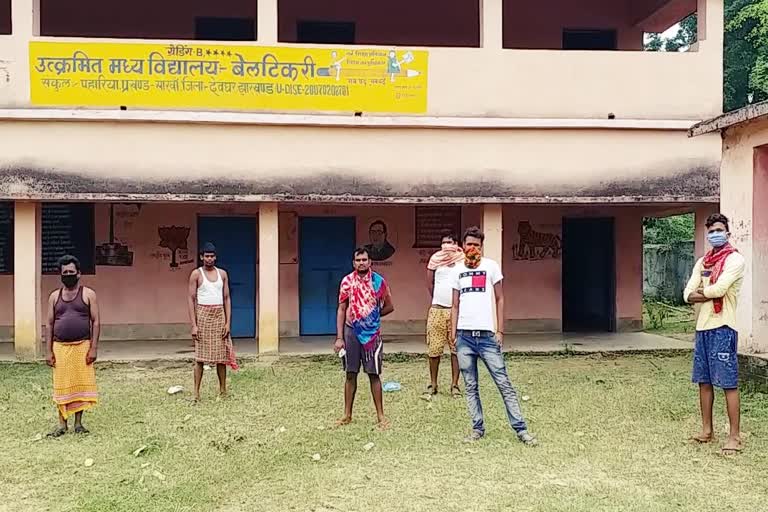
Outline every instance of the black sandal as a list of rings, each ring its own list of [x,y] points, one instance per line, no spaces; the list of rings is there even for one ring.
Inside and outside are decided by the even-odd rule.
[[[462,397],[462,393],[458,385],[456,386],[452,386],[451,389],[451,396],[454,398],[460,398]]]
[[[57,438],[62,436],[66,434],[68,430],[68,429],[64,427],[60,427],[47,434],[46,437],[51,438]]]
[[[75,427],[74,432],[76,434],[88,434],[90,433],[88,429],[81,425]]]

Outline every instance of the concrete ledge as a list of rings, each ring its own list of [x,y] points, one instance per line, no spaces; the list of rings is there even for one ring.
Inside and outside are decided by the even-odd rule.
[[[556,319],[545,318],[541,319],[506,319],[504,323],[504,329],[505,333],[515,334],[528,333],[560,333],[562,330],[562,322],[560,318]]]
[[[768,355],[761,356],[739,354],[739,363],[740,379],[742,384],[746,384],[761,392],[768,392]]]
[[[562,355],[626,353],[668,353],[677,351],[690,354],[693,343],[645,333],[606,333],[589,335],[557,334],[511,334],[506,337],[504,351],[522,354],[557,354]],[[165,340],[103,341],[100,345],[100,361],[155,361],[166,360],[189,361],[195,353],[191,340]],[[259,359],[266,362],[276,357],[301,356],[337,357],[332,352],[333,336],[317,337],[287,338],[280,339],[280,354],[259,354],[257,341],[250,339],[234,339],[238,360]],[[401,354],[414,354],[422,357],[426,349],[423,335],[389,336],[384,352],[395,359]],[[15,361],[13,343],[0,343],[0,361]]]
[[[188,323],[176,323],[174,324],[107,324],[102,326],[101,336],[101,340],[108,341],[143,340],[183,340],[190,339],[190,328]],[[14,330],[12,326],[0,326],[0,343],[13,343],[13,338]]]
[[[138,340],[175,340],[190,339],[190,325],[187,323],[176,323],[172,324],[109,324],[102,326],[101,339],[107,341]]]
[[[279,321],[279,337],[299,337],[299,322],[295,321]]]
[[[385,337],[400,336],[410,336],[415,335],[424,336],[426,329],[426,320],[383,321],[383,328]],[[279,330],[280,337],[291,338],[300,337],[300,326],[298,321],[280,321]]]
[[[190,340],[190,328],[188,323],[173,323],[171,324],[107,324],[102,326],[101,340],[107,341],[156,340],[160,342],[167,340]],[[562,321],[558,318],[544,318],[540,319],[506,319],[504,332],[514,334],[539,333],[561,333],[562,327]],[[424,336],[426,329],[426,320],[406,320],[402,321],[384,321],[384,332],[386,337],[401,336]],[[281,321],[279,327],[279,334],[281,338],[288,338],[299,337],[299,321]],[[618,320],[618,332],[634,332],[643,331],[642,319],[623,318]],[[13,342],[13,326],[0,326],[0,342]]]
[[[687,132],[698,120],[656,119],[555,118],[454,117],[450,116],[402,116],[356,115],[280,114],[241,112],[190,111],[176,110],[133,110],[25,108],[17,109],[0,109],[0,120],[35,121],[58,121],[137,122],[203,124],[220,124],[286,126],[402,128],[455,129],[613,129],[636,130],[670,130]]]
[[[505,322],[505,332],[512,333],[560,333],[562,324],[560,319],[546,319],[507,319]],[[387,337],[398,336],[424,336],[426,331],[426,320],[403,320],[389,321],[385,320],[383,324],[384,334]],[[299,321],[281,321],[279,331],[281,337],[299,337]],[[633,330],[642,330],[640,329],[630,329]]]
[[[617,323],[617,331],[621,333],[624,332],[638,332],[643,330],[643,320],[636,318],[620,318]]]

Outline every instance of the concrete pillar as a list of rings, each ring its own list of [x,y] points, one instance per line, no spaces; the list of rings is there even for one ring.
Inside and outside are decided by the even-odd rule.
[[[499,267],[503,269],[502,254],[503,256],[503,209],[501,204],[487,204],[483,206],[482,223],[482,229],[485,235],[483,247],[483,255],[497,262]],[[503,322],[499,322],[496,316],[496,311],[494,307],[494,321],[497,326],[497,330],[503,330]]]
[[[708,41],[720,42],[722,50],[722,44],[724,37],[724,3],[720,0],[697,0],[697,42]]]
[[[710,72],[706,86],[711,88],[707,97],[711,98],[711,102],[706,110],[699,110],[705,116],[709,115],[714,116],[722,112],[723,92],[722,84],[723,80],[724,28],[724,0],[697,0],[697,44],[698,52],[702,52],[710,66]]]
[[[705,225],[705,222],[708,216],[719,211],[719,204],[715,203],[708,203],[696,206],[694,213],[695,231],[695,244],[694,249],[696,258],[699,258],[703,256],[709,248],[707,240],[707,229]]]
[[[503,0],[479,0],[480,4],[480,46],[483,48],[499,50],[503,49]]]
[[[259,238],[258,243],[259,253],[258,328],[258,342],[259,354],[277,354],[279,349],[279,236],[278,207],[277,203],[262,203],[259,208]]]
[[[29,105],[30,95],[29,66],[29,43],[31,39],[40,35],[40,0],[11,0],[11,18],[12,22],[11,51],[13,58],[10,71],[14,91],[12,99],[12,106],[25,107]]]
[[[260,45],[275,45],[278,41],[278,0],[258,0],[257,5],[257,40]]]
[[[40,312],[41,300],[40,294],[41,286],[41,207],[39,203],[16,202],[14,213],[14,342],[16,357],[21,360],[32,360],[41,356],[41,316]]]
[[[11,0],[12,36],[28,39],[40,35],[40,4],[39,0]]]
[[[481,228],[485,235],[484,248],[483,252],[485,256],[496,261],[501,267],[502,263],[502,247],[503,231],[502,208],[502,204],[486,204],[483,208],[482,224]]]
[[[754,278],[753,265],[753,257],[757,246],[753,218],[756,207],[761,206],[756,200],[754,192],[756,170],[766,156],[766,150],[760,147],[756,148],[749,138],[728,131],[723,144],[723,156],[720,177],[720,211],[730,219],[731,242],[745,258],[745,275],[739,298],[736,314],[736,328],[739,334],[739,350],[745,352],[756,352],[760,350],[759,341],[753,334],[753,320],[756,306],[753,302],[755,296],[762,290],[755,290],[755,286],[765,289],[764,283],[757,282]]]

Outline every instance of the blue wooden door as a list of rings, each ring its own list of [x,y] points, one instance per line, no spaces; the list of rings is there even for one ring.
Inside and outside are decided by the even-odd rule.
[[[256,219],[249,217],[198,217],[198,248],[207,242],[212,242],[217,248],[217,266],[228,272],[232,307],[232,316],[231,327],[232,337],[241,338],[255,338],[256,298]]]
[[[338,301],[338,289],[342,278],[352,270],[352,256],[355,246],[355,219],[351,217],[302,217],[300,221],[299,287],[300,299],[300,335],[321,335],[336,334],[336,313]]]

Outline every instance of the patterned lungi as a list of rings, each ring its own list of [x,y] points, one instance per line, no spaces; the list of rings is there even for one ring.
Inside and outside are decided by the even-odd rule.
[[[198,305],[196,310],[197,318],[198,333],[195,345],[195,358],[197,362],[213,364],[227,364],[235,371],[238,367],[232,341],[230,336],[224,337],[224,332],[226,323],[224,306],[214,306]]]
[[[427,321],[427,329],[426,336],[428,357],[441,357],[447,344],[449,346],[452,354],[456,354],[456,347],[450,347],[451,325],[451,309],[432,306],[429,311]]]
[[[53,342],[53,351],[55,358],[55,365],[53,369],[53,398],[61,415],[65,419],[74,414],[92,408],[97,404],[98,400],[94,364],[86,365],[86,358],[91,345],[90,340],[75,342]]]

